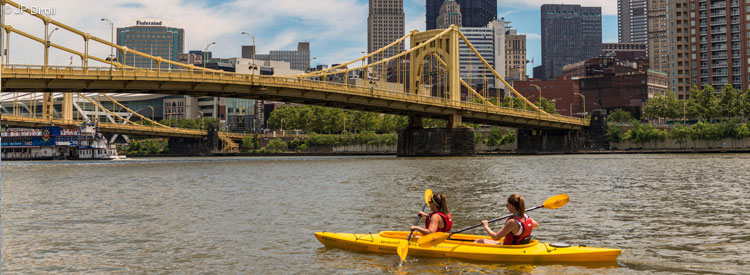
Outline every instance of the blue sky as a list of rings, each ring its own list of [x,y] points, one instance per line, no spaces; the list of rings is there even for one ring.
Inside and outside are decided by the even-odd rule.
[[[137,0],[76,0],[76,5],[61,4],[58,0],[19,0],[19,3],[41,7],[56,7],[56,13],[51,18],[107,40],[110,34],[109,26],[99,20],[102,16],[111,19],[117,27],[130,26],[138,18],[157,18],[171,21],[176,27],[185,28],[185,50],[199,50],[212,41],[217,43],[209,49],[218,57],[235,57],[241,54],[240,46],[250,44],[250,39],[239,33],[246,32],[255,35],[258,52],[263,53],[273,49],[295,49],[298,41],[307,41],[311,43],[312,56],[317,58],[313,63],[327,64],[344,62],[355,59],[367,48],[367,26],[368,0]],[[540,30],[540,6],[545,3],[562,3],[558,0],[498,0],[498,15],[510,21],[519,32],[527,35],[527,59],[535,59],[535,65],[540,64],[541,57]],[[565,4],[578,4],[603,7],[603,41],[608,42],[617,42],[616,0],[566,0]],[[15,39],[11,46],[11,62],[25,64],[40,64],[42,47],[34,42]],[[425,0],[404,0],[406,30],[425,30]],[[43,26],[38,19],[13,14],[6,16],[6,23],[27,30],[33,34],[43,36]],[[80,37],[60,30],[53,37],[53,42],[82,51]],[[50,60],[52,64],[68,65],[70,54],[52,51]],[[93,55],[105,56],[110,53],[108,47],[93,45],[90,50]]]

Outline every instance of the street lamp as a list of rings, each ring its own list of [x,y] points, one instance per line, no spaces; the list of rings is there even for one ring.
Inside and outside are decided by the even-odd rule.
[[[542,92],[541,88],[538,85],[532,84],[529,85],[532,86],[536,88],[539,92],[539,107],[542,108],[542,104],[541,100],[542,96]]]
[[[208,48],[212,45],[216,44],[216,42],[212,42],[208,44],[207,45],[204,49],[203,54],[203,64],[204,68],[206,68],[206,64],[207,62],[206,57],[207,59],[207,54]]]
[[[251,38],[252,42],[253,50],[251,58],[252,58],[252,68],[251,73],[255,75],[254,71],[256,70],[255,59],[255,53],[257,50],[255,46],[255,37],[250,34],[246,32],[242,32],[241,34],[246,35]]]
[[[47,37],[45,45],[45,48],[44,63],[46,67],[48,65],[49,49],[51,44],[50,41],[52,34],[60,28],[56,27],[47,34]]]
[[[583,101],[583,116],[585,117],[587,113],[586,110],[585,105],[586,103],[585,96],[579,93],[573,93],[580,96],[581,96],[581,97]]]
[[[112,21],[106,18],[103,18],[99,21],[105,21],[109,24],[111,29],[110,54],[109,58],[110,60],[110,71],[112,68],[112,63],[114,60],[114,54],[113,50],[114,46],[114,25]]]
[[[203,121],[204,113],[201,111],[197,111],[199,112],[201,116],[200,117],[200,129],[203,130]]]

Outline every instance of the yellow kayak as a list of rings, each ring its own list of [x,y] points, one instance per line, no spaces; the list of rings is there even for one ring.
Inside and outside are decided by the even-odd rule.
[[[572,246],[561,244],[552,244],[532,240],[529,244],[512,246],[474,243],[474,240],[488,237],[482,236],[458,234],[452,235],[450,239],[433,247],[425,248],[420,247],[417,242],[418,232],[409,243],[408,256],[415,256],[457,258],[462,259],[489,262],[505,262],[538,264],[551,263],[576,263],[615,262],[621,253],[621,249],[599,248],[576,245]],[[397,254],[396,249],[399,244],[405,242],[409,234],[409,231],[384,231],[379,233],[354,234],[348,233],[315,232],[315,237],[326,246],[360,251]]]

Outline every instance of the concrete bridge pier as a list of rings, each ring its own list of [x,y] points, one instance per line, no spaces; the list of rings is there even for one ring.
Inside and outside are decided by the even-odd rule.
[[[605,150],[607,146],[605,135],[607,127],[606,116],[603,110],[596,110],[592,113],[590,126],[580,131],[570,130],[533,130],[519,129],[517,137],[517,152],[526,154],[543,153],[570,153],[577,152],[581,150]]]
[[[168,144],[169,148],[169,154],[175,156],[205,156],[220,151],[220,140],[218,136],[219,130],[217,124],[209,124],[207,130],[209,134],[205,137],[199,139],[189,138],[179,138],[175,137],[169,138]]]
[[[474,154],[474,132],[472,128],[463,127],[461,121],[461,115],[454,115],[449,118],[448,128],[436,128],[424,129],[422,123],[422,117],[416,116],[409,116],[409,128],[399,132],[397,154],[400,157],[418,157],[441,156],[470,156]]]

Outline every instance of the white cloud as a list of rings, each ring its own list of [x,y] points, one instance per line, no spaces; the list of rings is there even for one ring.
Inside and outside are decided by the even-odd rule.
[[[541,40],[541,36],[540,34],[532,33],[528,33],[526,34],[525,34],[527,38],[528,39],[537,40]]]
[[[617,0],[548,0],[499,0],[498,6],[508,7],[509,6],[521,6],[526,7],[529,9],[538,9],[544,4],[579,4],[583,6],[592,7],[602,7],[602,13],[605,15],[617,15]]]
[[[202,50],[209,41],[218,42],[210,48],[217,56],[226,57],[239,56],[240,46],[250,44],[249,39],[239,33],[245,31],[255,35],[259,53],[274,49],[296,49],[297,41],[309,41],[314,55],[318,52],[337,51],[332,45],[366,43],[366,33],[367,4],[349,0],[318,0],[314,1],[300,0],[237,0],[212,6],[197,1],[169,0],[152,1],[148,0],[76,0],[75,5],[63,4],[56,0],[36,0],[32,2],[17,0],[22,4],[56,8],[56,13],[50,17],[62,23],[106,40],[110,40],[110,30],[108,25],[98,19],[106,17],[115,22],[115,27],[130,26],[135,19],[152,17],[171,21],[176,26],[186,30],[185,51],[193,49]],[[24,64],[43,64],[43,48],[41,44],[14,34],[11,38],[11,63]],[[6,23],[40,38],[44,38],[44,26],[41,21],[28,15],[11,15],[6,16]],[[60,29],[54,35],[51,41],[82,52],[84,47],[81,37]],[[51,49],[50,64],[67,65],[70,54]],[[109,47],[91,43],[90,55],[104,57],[109,54]],[[319,60],[327,63],[340,62],[345,60]],[[74,65],[79,65],[80,61],[76,58]],[[354,57],[340,57],[349,59]]]

